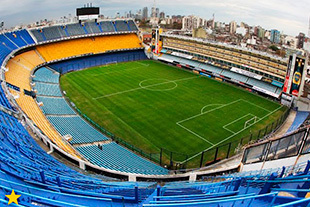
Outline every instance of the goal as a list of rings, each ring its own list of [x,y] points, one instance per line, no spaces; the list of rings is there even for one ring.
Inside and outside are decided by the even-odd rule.
[[[254,116],[254,117],[246,121],[244,125],[244,128],[246,128],[255,124],[256,123],[258,118],[256,117],[258,116]]]

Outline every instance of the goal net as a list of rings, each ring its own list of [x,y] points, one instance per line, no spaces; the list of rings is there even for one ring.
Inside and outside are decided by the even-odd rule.
[[[254,116],[254,117],[246,121],[244,125],[244,128],[246,128],[250,126],[255,124],[257,121],[257,116]]]

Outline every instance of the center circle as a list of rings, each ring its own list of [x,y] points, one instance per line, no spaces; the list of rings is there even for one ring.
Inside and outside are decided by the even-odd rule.
[[[139,85],[142,88],[146,90],[155,91],[167,91],[175,89],[178,86],[176,82],[166,79],[157,78],[153,79],[147,79],[140,82]]]

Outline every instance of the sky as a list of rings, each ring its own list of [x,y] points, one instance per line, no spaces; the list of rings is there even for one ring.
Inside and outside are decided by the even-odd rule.
[[[220,0],[222,1],[198,0],[193,1],[187,0],[176,0],[172,1],[162,0],[156,0],[156,6],[162,11],[169,15],[197,15],[206,19],[211,19],[214,12],[215,16],[215,21],[219,21],[228,23],[233,20],[240,24],[240,22],[244,22],[252,26],[261,26],[266,29],[277,29],[285,34],[297,36],[301,31],[308,35],[309,20],[310,14],[310,5],[309,0],[262,0],[258,1],[252,0]],[[88,2],[92,2],[94,6],[99,6],[101,13],[106,16],[114,17],[118,11],[122,16],[125,11],[131,10],[134,12],[146,6],[150,9],[154,4],[154,0],[94,0],[90,1],[74,0],[20,0],[16,1],[8,0],[0,0],[1,5],[0,10],[0,21],[5,21],[5,27],[9,28],[16,25],[31,23],[44,19],[58,19],[62,16],[75,15],[75,9],[82,6]]]

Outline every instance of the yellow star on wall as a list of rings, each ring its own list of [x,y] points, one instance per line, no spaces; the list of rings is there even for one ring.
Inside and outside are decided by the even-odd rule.
[[[9,198],[8,206],[9,205],[12,203],[12,202],[18,205],[18,201],[16,200],[22,195],[16,195],[14,191],[13,189],[11,195],[4,195],[8,198]]]

